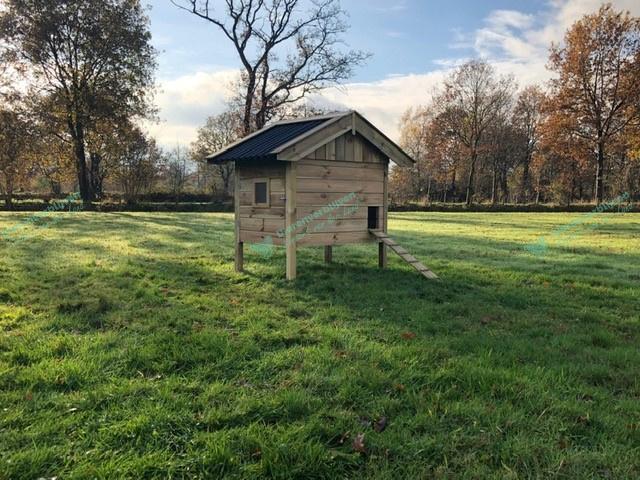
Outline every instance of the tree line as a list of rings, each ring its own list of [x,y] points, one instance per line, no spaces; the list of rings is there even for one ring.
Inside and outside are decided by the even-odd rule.
[[[167,153],[141,127],[143,122],[157,119],[153,100],[157,53],[152,45],[148,13],[138,0],[5,0],[0,7],[0,190],[9,206],[14,192],[31,185],[48,184],[52,193],[59,193],[63,184],[74,184],[86,205],[102,198],[106,190],[119,190],[131,203],[144,191],[157,187],[178,194],[189,181],[196,189],[229,195],[230,166],[208,167],[203,156],[279,117],[306,113],[300,101],[309,94],[349,78],[355,68],[366,60],[368,53],[343,48],[342,34],[347,31],[346,17],[337,0],[254,0],[204,1],[172,0],[177,12],[187,12],[223,34],[237,54],[242,68],[226,113],[209,119],[199,131],[197,140],[190,148],[178,147]]]
[[[638,199],[640,188],[640,20],[607,4],[594,13],[583,17],[567,31],[562,46],[554,45],[550,48],[548,67],[555,75],[548,85],[528,86],[519,91],[513,77],[498,75],[492,65],[482,60],[471,60],[455,69],[429,104],[406,111],[402,121],[402,145],[417,162],[413,168],[397,168],[392,171],[390,190],[394,202],[477,202],[508,203],[553,202],[567,205],[577,201],[593,201],[599,204],[623,193]]]
[[[337,0],[231,0],[225,1],[171,0],[177,12],[211,26],[235,51],[241,69],[224,113],[206,119],[191,146],[165,150],[140,126],[157,118],[154,96],[157,53],[152,46],[148,12],[138,0],[5,0],[0,6],[0,192],[9,206],[15,192],[36,189],[59,194],[66,188],[77,189],[86,205],[103,198],[107,192],[118,191],[127,202],[135,202],[142,193],[158,188],[177,198],[186,187],[225,198],[232,192],[232,166],[207,164],[205,156],[279,118],[325,113],[303,101],[310,94],[347,80],[370,56],[365,52],[345,48],[346,17]],[[545,202],[602,201],[623,192],[638,196],[640,136],[640,20],[607,5],[581,19],[567,32],[562,46],[551,46],[549,66],[556,76],[546,85],[526,87],[519,91],[514,78],[498,75],[487,61],[472,60],[452,71],[431,103],[408,110],[402,120],[402,145],[417,162],[413,169],[394,168],[389,190],[394,202]]]

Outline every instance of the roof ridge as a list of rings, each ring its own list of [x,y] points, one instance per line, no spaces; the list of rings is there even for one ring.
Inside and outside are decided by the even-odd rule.
[[[341,117],[345,116],[354,112],[354,110],[350,110],[346,111],[337,111],[326,114],[315,115],[308,117],[301,117],[287,118],[277,121],[271,125],[279,125],[309,121],[323,120],[324,119],[328,120],[337,117]]]

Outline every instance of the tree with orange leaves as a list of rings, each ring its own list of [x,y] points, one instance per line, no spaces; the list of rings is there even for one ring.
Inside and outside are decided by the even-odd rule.
[[[602,6],[596,13],[585,16],[574,24],[566,33],[563,47],[553,46],[551,50],[549,68],[558,74],[558,78],[552,81],[552,87],[550,108],[552,118],[551,123],[566,129],[565,136],[583,139],[589,146],[595,169],[594,199],[598,203],[602,202],[605,194],[604,175],[608,151],[619,135],[624,135],[629,126],[640,122],[640,19],[631,17],[629,13],[617,12],[608,4]]]

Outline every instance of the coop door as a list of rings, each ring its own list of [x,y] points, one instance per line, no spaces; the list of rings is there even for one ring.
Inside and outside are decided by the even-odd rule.
[[[380,207],[374,206],[368,206],[368,229],[380,229],[380,217],[379,215]]]

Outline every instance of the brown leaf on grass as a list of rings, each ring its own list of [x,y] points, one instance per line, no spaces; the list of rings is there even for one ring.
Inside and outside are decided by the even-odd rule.
[[[585,415],[580,416],[576,419],[576,423],[587,425],[590,423],[590,416],[588,413]]]
[[[364,441],[364,437],[365,437],[364,433],[359,433],[353,440],[352,444],[352,448],[357,452],[362,453],[366,453],[366,447]]]
[[[417,335],[413,332],[403,332],[401,335],[402,338],[406,340],[410,340],[415,338],[416,336]]]
[[[374,423],[373,426],[374,430],[378,433],[379,433],[383,432],[386,428],[388,423],[387,417],[383,416]]]

